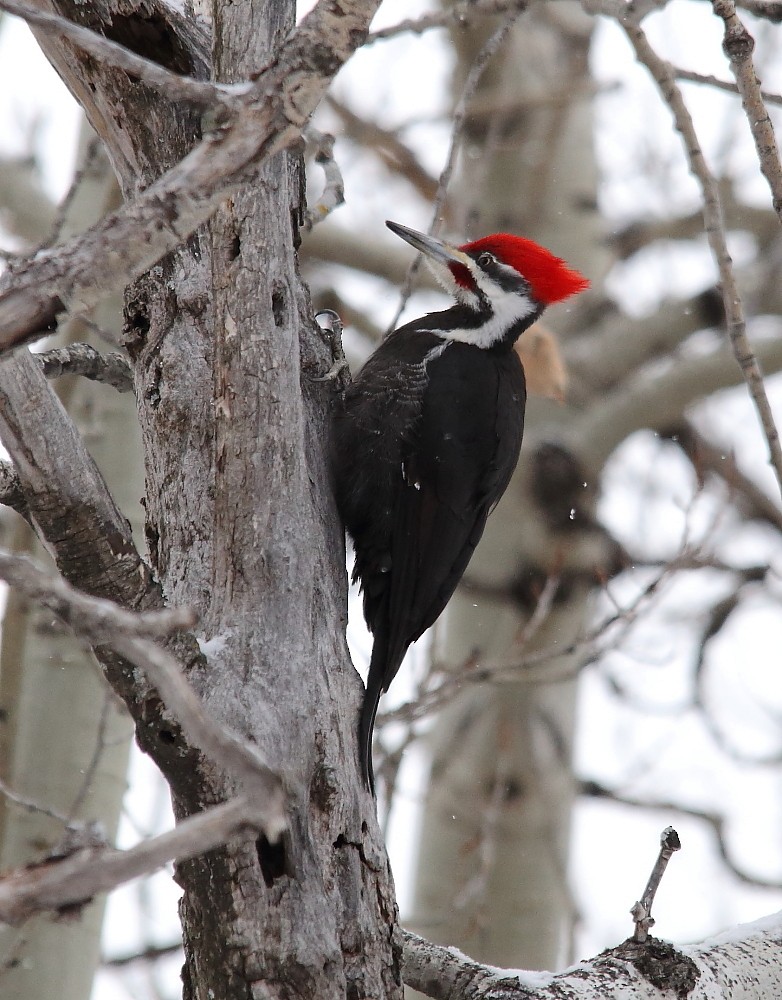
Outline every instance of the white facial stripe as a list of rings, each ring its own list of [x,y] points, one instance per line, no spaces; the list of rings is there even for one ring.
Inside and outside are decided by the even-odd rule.
[[[490,347],[503,338],[514,324],[533,314],[538,307],[522,290],[512,291],[504,289],[490,277],[473,260],[467,265],[482,294],[484,300],[475,292],[458,284],[449,268],[441,263],[427,260],[430,268],[442,286],[461,303],[475,311],[485,307],[485,299],[491,304],[492,316],[478,327],[436,331],[439,335],[451,340],[486,348]],[[498,261],[496,266],[518,280],[519,276],[515,269]]]
[[[490,347],[502,339],[514,324],[533,314],[537,307],[529,298],[518,293],[502,291],[495,285],[491,300],[494,314],[477,328],[467,328],[437,332],[442,336],[452,340],[485,348]]]

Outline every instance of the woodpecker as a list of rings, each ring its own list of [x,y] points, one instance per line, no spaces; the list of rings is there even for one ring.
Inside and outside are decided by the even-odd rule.
[[[371,743],[378,702],[398,671],[406,651],[438,618],[462,577],[491,512],[503,494],[516,467],[522,439],[526,393],[523,367],[513,347],[519,336],[540,316],[545,307],[586,289],[588,281],[559,258],[530,240],[502,232],[456,246],[389,221],[388,228],[423,254],[436,277],[456,301],[450,308],[423,316],[395,330],[376,349],[345,392],[333,429],[336,502],[356,552],[352,579],[362,584],[364,617],[373,635],[373,647],[359,727],[359,750],[365,783],[374,794]]]

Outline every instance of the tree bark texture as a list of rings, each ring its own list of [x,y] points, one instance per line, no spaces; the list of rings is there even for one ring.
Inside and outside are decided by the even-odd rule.
[[[362,787],[355,752],[355,727],[361,688],[346,651],[344,542],[329,487],[326,458],[333,390],[312,380],[331,365],[295,266],[303,187],[299,157],[282,152],[262,166],[244,165],[245,185],[223,204],[214,220],[173,251],[128,291],[125,341],[134,361],[146,466],[146,531],[151,565],[166,600],[198,609],[204,638],[216,639],[208,660],[190,650],[182,659],[210,714],[252,743],[283,777],[289,802],[289,831],[281,844],[243,838],[178,867],[186,948],[186,998],[313,997],[396,997],[401,992],[394,892],[373,800]],[[113,71],[76,56],[64,43],[46,43],[50,56],[88,112],[110,152],[126,196],[145,188],[197,143],[199,118]],[[231,782],[188,744],[145,684],[119,661],[109,673],[134,713],[140,742],[158,761],[172,787],[176,814],[185,817],[235,793]],[[214,11],[214,62],[217,79],[243,79],[262,68],[294,26],[292,2],[245,7],[221,6]],[[25,445],[25,396],[56,412],[28,357],[6,361],[3,431],[35,507],[52,514],[47,488],[59,455],[40,456]],[[157,602],[154,586],[129,551],[119,567],[135,572],[135,591],[106,578],[95,528],[121,521],[113,508],[100,517],[91,505],[84,526],[94,563],[77,565],[80,552],[60,553],[56,536],[49,541],[65,574],[93,593],[108,593],[133,606]],[[91,9],[86,14],[127,39],[158,16],[148,8]],[[104,486],[88,470],[86,494],[105,506]],[[90,468],[75,439],[67,451]],[[324,73],[337,69],[324,47]],[[122,549],[125,537],[116,531],[109,538]],[[163,31],[161,44],[174,45],[173,35]],[[43,534],[55,536],[49,516]]]
[[[782,967],[778,961],[782,933],[778,913],[698,944],[679,948],[651,936],[643,945],[630,939],[592,959],[556,974],[482,967],[455,950],[438,947],[406,934],[404,966],[405,979],[436,1000],[619,1000],[668,1000],[673,996],[690,1000],[768,1000],[779,995],[782,984]]]

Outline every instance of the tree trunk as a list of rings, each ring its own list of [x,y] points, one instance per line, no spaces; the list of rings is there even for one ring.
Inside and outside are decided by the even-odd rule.
[[[312,318],[307,294],[297,274],[295,253],[302,202],[301,158],[284,152],[263,165],[255,180],[224,205],[210,224],[137,286],[128,299],[129,336],[136,365],[147,466],[147,529],[153,563],[169,602],[194,606],[201,614],[204,637],[215,641],[207,665],[190,676],[211,715],[258,746],[268,763],[283,775],[289,799],[290,835],[279,845],[247,839],[178,866],[186,949],[185,998],[308,997],[393,997],[400,994],[393,887],[372,800],[361,787],[355,752],[355,722],[362,688],[346,653],[344,544],[331,496],[325,461],[332,391],[311,381],[332,363]],[[219,81],[242,79],[264,62],[293,25],[293,3],[238,8],[227,3],[214,10],[214,67]],[[171,775],[178,818],[230,796],[232,787],[203,761],[194,784],[191,774]]]
[[[211,227],[197,231],[127,292],[126,342],[136,366],[137,395],[146,463],[146,528],[150,558],[168,600],[200,611],[204,637],[221,640],[211,645],[208,663],[183,641],[176,647],[212,717],[253,743],[284,779],[290,828],[284,843],[240,838],[198,860],[178,866],[177,877],[184,887],[185,997],[394,997],[401,994],[393,886],[373,802],[361,785],[354,739],[361,684],[347,657],[344,542],[332,499],[325,461],[333,388],[311,381],[332,365],[296,271],[297,222],[303,209],[299,158],[285,154],[257,168],[247,161],[240,168],[248,185],[223,205]],[[45,42],[47,51],[105,140],[126,196],[147,188],[165,170],[188,153],[199,137],[201,113],[170,102],[143,84],[129,86],[125,73],[75,53],[66,41]],[[142,676],[104,650],[101,657],[117,688],[132,707],[139,740],[165,771],[179,818],[232,796],[232,782],[196,753]],[[215,11],[214,62],[221,78],[249,78],[293,29],[294,3],[234,9],[229,4]],[[293,48],[292,61],[309,85],[293,95],[268,127],[297,116],[360,39],[373,4],[321,4],[321,21],[308,21],[315,52]],[[48,481],[59,456],[24,447],[25,391],[45,395],[24,355],[6,363],[3,429],[26,489],[50,503]],[[105,564],[113,546],[124,545],[118,517],[91,471],[84,485],[98,507],[85,505],[85,523],[106,531],[96,540],[95,565],[84,565],[84,551],[59,553],[63,573],[102,596],[110,586]],[[205,63],[173,10],[156,7],[145,55],[198,78]],[[149,12],[113,11],[111,3],[69,8],[69,16],[130,46],[150,27]],[[158,600],[142,569],[121,546],[136,590],[124,576],[112,595],[134,606]],[[327,25],[333,34],[315,37],[314,23]],[[77,453],[78,446],[60,424],[51,435],[63,434]]]

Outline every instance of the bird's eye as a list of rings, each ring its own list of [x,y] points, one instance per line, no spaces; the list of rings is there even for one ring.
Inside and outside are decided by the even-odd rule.
[[[477,261],[478,264],[483,267],[486,267],[497,263],[496,259],[491,253],[487,252],[483,252],[478,256]]]

